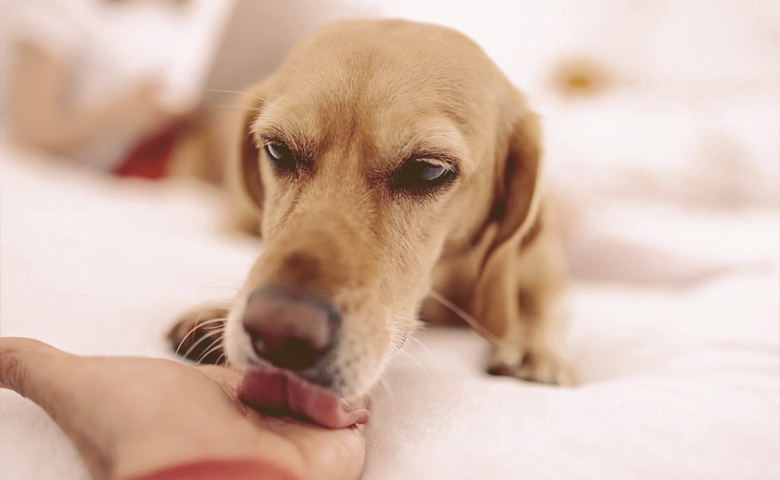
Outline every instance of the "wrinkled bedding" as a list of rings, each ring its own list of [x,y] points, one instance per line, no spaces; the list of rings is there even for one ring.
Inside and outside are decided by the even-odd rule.
[[[757,209],[728,213],[625,202],[601,206],[588,219],[584,233],[569,240],[569,250],[577,269],[570,306],[572,320],[565,353],[581,382],[575,389],[554,388],[484,375],[482,368],[487,344],[470,330],[426,329],[401,353],[374,392],[365,479],[665,478],[768,479],[780,476],[780,376],[778,254],[780,236],[777,211]],[[36,337],[70,351],[86,354],[126,354],[170,356],[162,337],[172,318],[198,302],[230,298],[261,247],[254,241],[223,228],[216,193],[188,183],[106,179],[50,162],[5,144],[0,151],[0,334]],[[88,479],[88,474],[69,442],[41,409],[11,392],[0,391],[0,463],[4,479]],[[604,272],[610,254],[624,254],[619,266]]]
[[[640,9],[632,2],[483,2],[453,6],[444,2],[343,0],[343,4],[377,7],[382,14],[447,24],[472,36],[526,93],[543,120],[548,179],[565,197],[575,221],[565,244],[573,276],[566,355],[581,383],[577,388],[561,389],[487,376],[482,370],[487,343],[470,330],[431,329],[420,332],[398,356],[373,392],[366,480],[639,479],[780,479],[780,135],[777,24],[780,11],[773,2],[660,1]],[[31,336],[80,354],[171,356],[163,337],[173,318],[196,304],[231,298],[262,246],[224,227],[217,194],[198,185],[171,181],[156,183],[106,178],[68,168],[62,162],[0,143],[0,335]],[[84,480],[89,474],[63,433],[37,406],[13,393],[0,390],[0,477],[4,480]],[[580,56],[600,61],[615,81],[605,95],[570,102],[550,92],[549,77],[560,60]],[[179,95],[196,91],[205,80],[206,65],[194,65],[217,52],[193,47],[210,43],[202,35],[187,50],[172,70]],[[333,2],[286,2],[271,20],[287,33],[287,15],[304,25],[320,22],[316,9],[337,10]],[[244,66],[235,43],[220,53]]]

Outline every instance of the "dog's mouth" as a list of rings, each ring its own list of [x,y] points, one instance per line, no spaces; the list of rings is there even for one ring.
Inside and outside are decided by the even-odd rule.
[[[328,428],[344,428],[357,424],[363,424],[368,422],[370,414],[365,406],[365,399],[354,399],[350,401],[340,398],[334,392],[309,382],[290,371],[268,366],[255,366],[246,371],[237,389],[237,396],[241,401],[262,413],[292,417],[306,420]]]

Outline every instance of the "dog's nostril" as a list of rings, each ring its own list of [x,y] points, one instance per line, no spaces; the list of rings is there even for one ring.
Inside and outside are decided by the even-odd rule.
[[[328,303],[316,297],[304,294],[296,294],[284,289],[268,287],[255,289],[249,299],[243,321],[244,328],[251,340],[252,347],[257,356],[279,367],[294,370],[302,370],[313,366],[332,348],[340,322],[338,312]]]
[[[258,356],[268,361],[274,365],[292,370],[298,370],[307,368],[313,366],[320,357],[324,349],[319,346],[313,344],[309,339],[303,338],[268,338],[268,336],[263,337],[261,333],[254,331],[249,333],[251,340],[253,349]]]

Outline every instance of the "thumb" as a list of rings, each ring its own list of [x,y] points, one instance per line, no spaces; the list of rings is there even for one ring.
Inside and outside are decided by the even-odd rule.
[[[28,338],[1,337],[0,342],[0,388],[13,390],[45,408],[48,402],[48,394],[52,381],[56,376],[62,365],[62,361],[73,356],[40,341]]]
[[[26,397],[43,408],[71,439],[95,478],[107,478],[106,467],[108,457],[100,442],[95,442],[95,436],[105,432],[95,429],[96,422],[84,413],[84,398],[74,395],[73,377],[78,375],[84,368],[84,358],[61,351],[45,343],[29,338],[0,337],[0,388],[10,389]]]

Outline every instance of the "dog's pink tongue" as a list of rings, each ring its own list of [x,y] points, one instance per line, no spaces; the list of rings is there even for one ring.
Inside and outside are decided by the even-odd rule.
[[[301,416],[316,423],[329,428],[345,428],[355,424],[367,423],[370,415],[368,410],[364,408],[349,409],[331,392],[301,379],[291,372],[274,369],[250,369],[245,374],[237,389],[238,399],[261,412],[282,415]]]

